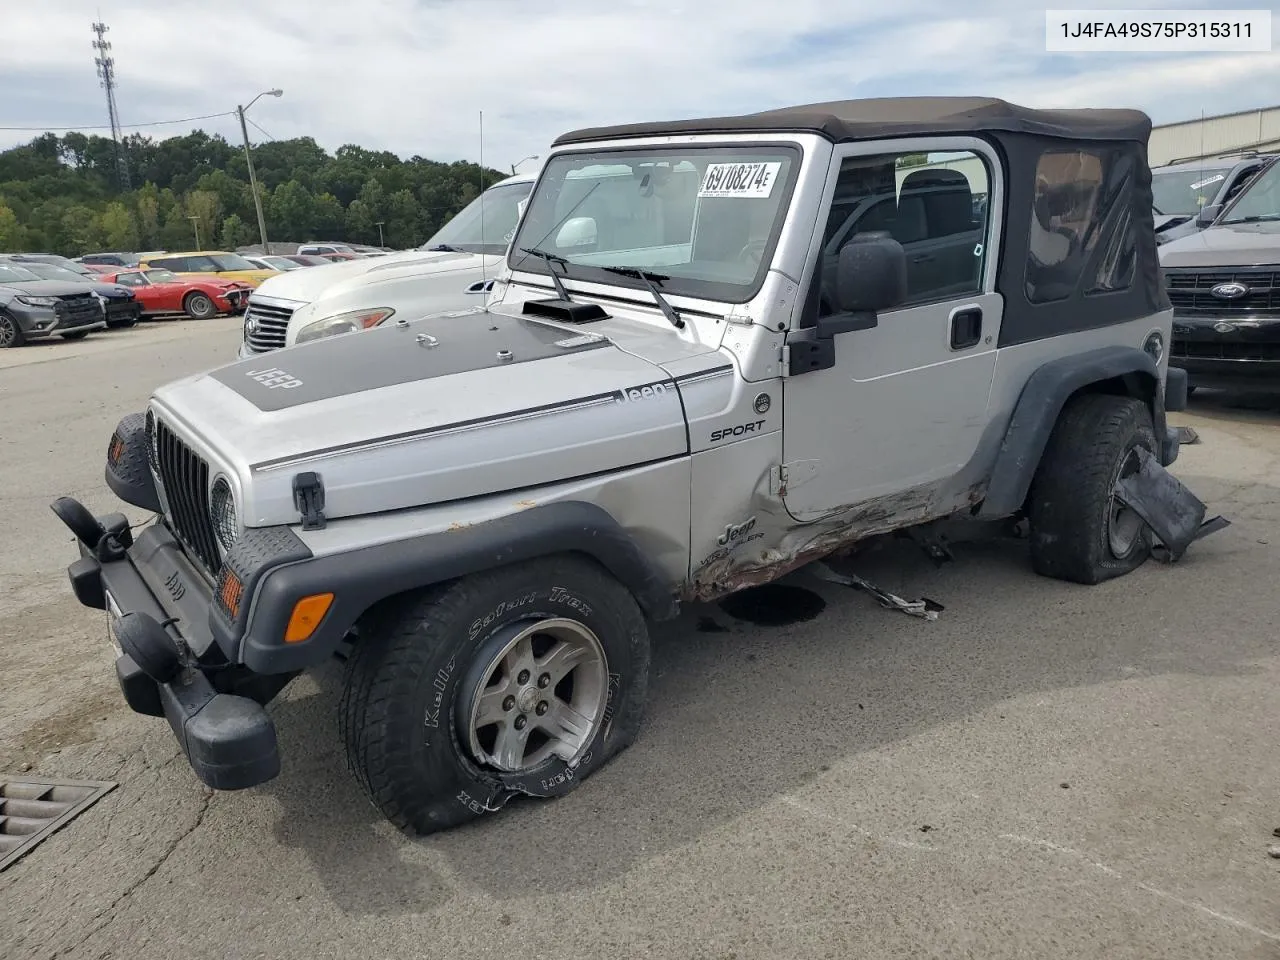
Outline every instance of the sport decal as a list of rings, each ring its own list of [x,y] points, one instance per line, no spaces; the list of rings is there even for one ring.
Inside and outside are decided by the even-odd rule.
[[[713,163],[708,166],[698,193],[698,198],[722,198],[729,197],[766,198],[770,196],[781,165],[780,161],[770,162],[738,163]]]

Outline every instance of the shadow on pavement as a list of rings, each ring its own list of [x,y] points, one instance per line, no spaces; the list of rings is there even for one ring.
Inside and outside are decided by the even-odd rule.
[[[1280,578],[1280,565],[1246,522],[1196,544],[1177,566],[1149,563],[1134,574],[1093,588],[1040,579],[1030,571],[1025,542],[1005,541],[959,545],[955,562],[936,567],[914,546],[896,541],[841,565],[906,598],[930,597],[946,607],[935,623],[882,609],[867,595],[799,573],[790,578],[828,600],[823,615],[788,627],[760,628],[734,621],[716,606],[688,610],[676,624],[654,627],[651,695],[646,724],[634,746],[557,802],[520,799],[498,814],[451,832],[411,841],[384,823],[348,774],[335,731],[341,669],[324,671],[314,696],[280,701],[274,708],[287,770],[267,789],[282,805],[277,834],[282,842],[305,851],[337,903],[352,913],[428,912],[457,887],[477,887],[500,901],[601,886],[795,790],[844,758],[885,746],[1029,694],[1159,675],[1230,676],[1252,673],[1251,661],[1275,655],[1274,640],[1249,627],[1231,629],[1247,584],[1223,590],[1230,578],[1204,576],[1228,563],[1249,563],[1255,584]],[[426,863],[444,860],[454,881],[447,886]],[[726,629],[708,631],[707,616]]]

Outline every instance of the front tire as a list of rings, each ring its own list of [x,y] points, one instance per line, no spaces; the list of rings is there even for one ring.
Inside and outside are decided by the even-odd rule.
[[[25,336],[17,320],[5,313],[0,311],[0,349],[22,347],[26,341]]]
[[[194,292],[187,295],[183,302],[184,311],[191,319],[200,320],[209,319],[217,315],[217,307],[209,296],[198,292]]]
[[[1158,451],[1149,408],[1135,398],[1089,393],[1069,402],[1059,416],[1034,479],[1029,498],[1030,543],[1033,569],[1040,575],[1083,584],[1096,584],[1128,573],[1142,565],[1151,554],[1152,532],[1133,511],[1123,505],[1115,495],[1119,480],[1138,471],[1138,446],[1155,455]]]
[[[352,651],[339,722],[351,769],[381,814],[402,829],[426,835],[499,810],[513,795],[561,796],[635,740],[643,714],[649,670],[649,641],[644,615],[629,592],[589,559],[558,555],[470,576],[393,602],[369,619]]]

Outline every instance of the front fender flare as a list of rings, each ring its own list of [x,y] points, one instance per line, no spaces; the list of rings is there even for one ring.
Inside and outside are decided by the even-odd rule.
[[[993,469],[987,491],[978,514],[978,518],[993,519],[1010,516],[1022,508],[1041,458],[1062,408],[1073,395],[1093,384],[1118,379],[1125,383],[1127,395],[1142,399],[1151,406],[1157,442],[1165,436],[1165,413],[1158,366],[1149,353],[1135,347],[1109,346],[1081,354],[1064,357],[1044,364],[1029,377],[1017,401]]]
[[[630,590],[648,618],[658,621],[673,618],[679,611],[675,588],[622,526],[604,509],[588,502],[568,501],[542,505],[474,525],[278,566],[265,574],[257,591],[247,631],[240,643],[239,661],[259,673],[278,673],[318,664],[333,654],[349,629],[366,610],[387,597],[487,570],[556,553],[577,552],[592,557]],[[294,604],[303,596],[332,592],[335,601],[313,637],[305,642],[287,645],[282,641]],[[212,618],[215,631],[226,626]]]

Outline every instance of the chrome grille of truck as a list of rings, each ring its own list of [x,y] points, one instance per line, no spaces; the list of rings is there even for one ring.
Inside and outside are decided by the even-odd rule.
[[[251,295],[245,315],[245,341],[250,350],[256,353],[267,352],[285,347],[287,328],[293,312],[290,308],[274,306],[256,302]]]
[[[154,460],[168,507],[167,521],[174,535],[183,543],[191,557],[199,562],[210,576],[216,574],[221,562],[209,509],[209,465],[183,441],[159,418],[152,420],[154,427]]]
[[[1191,318],[1197,317],[1218,318],[1254,316],[1264,318],[1280,316],[1280,271],[1221,268],[1199,269],[1165,268],[1169,299],[1175,309],[1175,316]],[[1228,283],[1236,283],[1246,287],[1248,292],[1231,300],[1212,293],[1214,288]]]

